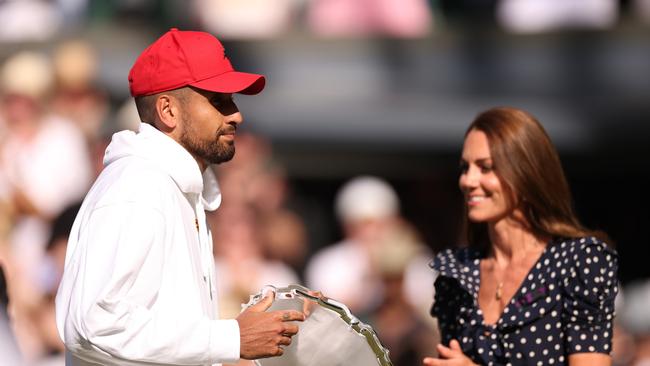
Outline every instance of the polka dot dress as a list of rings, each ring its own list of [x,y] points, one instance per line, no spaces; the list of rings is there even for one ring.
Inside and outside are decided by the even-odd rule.
[[[569,354],[587,352],[610,353],[614,310],[614,300],[618,290],[617,269],[617,253],[600,240],[592,237],[551,241],[504,310],[496,324],[484,324],[482,313],[478,306],[478,292],[480,284],[480,261],[483,257],[480,252],[468,248],[442,251],[437,255],[431,265],[439,274],[435,282],[436,295],[431,314],[438,319],[443,343],[447,345],[452,338],[458,340],[464,353],[476,363],[484,365],[567,365]]]

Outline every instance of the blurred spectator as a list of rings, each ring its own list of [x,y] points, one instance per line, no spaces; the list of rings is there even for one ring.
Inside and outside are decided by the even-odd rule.
[[[203,27],[209,32],[220,35],[220,38],[229,39],[264,39],[277,36],[287,31],[291,25],[295,6],[298,0],[194,0],[195,13]]]
[[[273,161],[272,150],[269,142],[259,136],[248,133],[238,134],[237,153],[234,158],[229,164],[218,167],[220,185],[228,200],[224,205],[246,207],[255,215],[255,223],[263,256],[268,259],[282,262],[291,267],[294,272],[301,273],[307,253],[308,243],[306,229],[302,217],[298,215],[288,207],[291,194],[284,169],[278,164]]]
[[[261,222],[262,237],[263,237],[266,254],[269,258],[281,261],[289,266],[298,273],[301,273],[304,265],[304,261],[307,255],[307,236],[304,224],[300,216],[288,209],[281,209],[270,215],[266,215]]]
[[[109,105],[106,93],[96,86],[98,63],[95,51],[88,42],[81,40],[74,40],[63,43],[56,48],[53,61],[56,87],[52,100],[53,113],[68,119],[74,123],[84,134],[89,142],[95,141],[101,130],[101,126],[107,117]]]
[[[385,181],[376,177],[361,176],[348,181],[338,192],[335,204],[337,216],[342,226],[344,234],[343,240],[316,253],[306,267],[306,279],[309,287],[323,292],[327,296],[344,303],[356,314],[367,314],[377,308],[384,298],[384,287],[379,268],[389,265],[379,260],[387,257],[375,254],[382,251],[380,245],[405,223],[399,212],[399,199],[392,187]],[[427,258],[421,264],[418,255],[408,259],[416,260],[421,265],[413,267],[415,271],[423,274],[427,280],[432,280],[433,276],[426,266]],[[423,292],[420,287],[418,295],[422,298],[413,302],[422,303],[432,300],[433,292]],[[408,265],[397,265],[405,274],[411,271],[411,261]]]
[[[265,197],[256,197],[256,192],[251,191],[250,187],[259,171],[270,161],[272,153],[270,144],[267,140],[259,136],[253,134],[237,131],[237,138],[236,155],[228,164],[220,165],[216,167],[218,173],[220,186],[223,192],[227,192],[229,202],[239,205],[255,204],[255,199],[259,198],[265,200],[270,199]],[[275,196],[277,192],[267,192],[267,194]]]
[[[140,118],[137,111],[134,99],[130,97],[122,102],[113,113],[111,118],[104,120],[95,139],[91,143],[90,147],[91,159],[93,170],[93,176],[97,177],[104,167],[104,157],[105,151],[110,143],[114,133],[124,130],[129,130],[137,132],[140,124]]]
[[[538,33],[568,29],[606,29],[612,27],[618,20],[619,5],[617,0],[574,0],[570,1],[562,0],[502,0],[498,3],[497,12],[497,18],[500,24],[509,31],[520,33]]]
[[[440,340],[434,323],[427,319],[427,310],[428,304],[419,308],[413,305],[413,300],[405,291],[405,275],[413,265],[413,261],[423,257],[429,260],[430,256],[414,228],[406,223],[395,226],[377,245],[372,248],[371,255],[376,266],[384,288],[383,298],[378,308],[370,315],[370,322],[378,334],[383,345],[389,349],[392,362],[396,366],[407,366],[420,364],[423,358],[435,351],[435,346]],[[427,278],[421,280],[432,280],[432,274]],[[422,268],[426,268],[426,263],[421,263]]]
[[[6,248],[6,241],[10,234],[13,225],[14,209],[13,204],[11,201],[11,188],[5,186],[5,182],[4,173],[0,166],[0,251]],[[2,142],[2,138],[0,134],[0,145]]]
[[[401,38],[410,38],[426,36],[432,27],[433,19],[431,10],[428,5],[426,0],[310,0],[308,6],[308,21],[311,29],[316,35],[328,37],[364,37],[377,35]]]
[[[136,107],[135,102],[133,98],[130,97],[121,104],[117,110],[113,126],[112,126],[115,131],[126,130],[137,131],[139,124],[139,116]]]
[[[18,343],[28,362],[34,362],[49,352],[49,347],[41,336],[41,305],[46,292],[51,283],[43,261],[49,228],[50,220],[58,215],[67,205],[80,199],[90,184],[91,173],[87,146],[83,134],[69,121],[52,113],[48,104],[54,78],[49,58],[40,53],[24,51],[8,57],[0,70],[0,111],[5,130],[0,147],[0,200],[10,205],[10,229],[7,235],[7,253],[11,266],[7,269],[10,273],[12,294],[15,303],[13,317]]]
[[[399,201],[397,195],[387,182],[375,177],[362,176],[354,179],[346,183],[337,194],[335,203],[336,213],[344,232],[342,241],[318,251],[310,260],[306,269],[306,279],[309,287],[323,292],[327,296],[344,303],[355,313],[365,313],[375,308],[383,296],[383,288],[375,268],[373,268],[370,259],[370,247],[377,244],[387,229],[397,223],[399,211]]]
[[[79,202],[68,207],[54,219],[47,243],[45,256],[41,263],[40,279],[42,286],[42,295],[38,298],[36,303],[30,306],[28,313],[30,342],[38,346],[39,353],[37,357],[30,355],[30,364],[36,366],[63,365],[65,361],[64,356],[64,345],[60,338],[56,325],[54,300],[63,271],[68,237],[76,215],[80,206]],[[23,320],[23,325],[28,321]]]
[[[257,293],[266,285],[272,285],[276,287],[284,287],[290,284],[299,283],[298,275],[288,266],[280,261],[268,258],[264,250],[262,233],[259,221],[253,206],[240,201],[228,203],[224,202],[214,214],[207,215],[212,228],[215,256],[215,267],[219,300],[220,316],[224,318],[236,317],[241,311],[241,304],[247,303],[250,299],[250,295]],[[243,366],[254,366],[253,362],[242,359],[236,365]]]
[[[648,309],[650,308],[650,280],[645,279],[626,286],[623,290],[623,304],[622,309],[617,311],[618,321],[622,327],[619,331],[623,333],[619,337],[623,337],[624,340],[631,336],[634,344],[625,348],[629,351],[632,350],[625,361],[630,360],[629,365],[636,366],[645,366],[650,365],[650,318]],[[623,355],[618,354],[620,360]]]
[[[8,299],[7,283],[2,263],[0,260],[0,354],[2,357],[3,364],[14,365],[21,365],[22,363],[21,357],[12,332],[8,313],[9,297]]]
[[[270,158],[260,165],[248,183],[248,196],[256,211],[259,218],[264,249],[265,253],[268,258],[281,261],[289,265],[297,272],[302,272],[308,246],[305,225],[301,217],[287,207],[290,196],[290,189],[284,169]]]
[[[214,229],[215,257],[217,277],[217,286],[220,296],[220,308],[222,318],[236,316],[241,310],[241,304],[248,302],[250,295],[258,292],[265,284],[280,287],[299,282],[298,277],[294,271],[284,263],[266,258],[261,240],[260,227],[250,206],[240,205],[224,204],[211,219]]]
[[[43,357],[36,363],[40,366],[49,365],[63,365],[65,348],[57,330],[55,316],[55,297],[63,273],[68,237],[81,204],[76,203],[69,206],[59,215],[53,221],[46,249],[46,254],[43,262],[42,281],[44,285],[44,293],[41,302],[34,312],[34,316],[37,320],[38,335],[44,348]]]
[[[77,26],[87,19],[86,18],[88,12],[89,4],[92,0],[54,0],[57,5],[60,13],[65,22],[64,27],[68,27]]]
[[[283,170],[272,163],[272,149],[267,141],[256,135],[238,132],[236,154],[230,163],[217,167],[220,189],[225,199],[218,211],[209,216],[213,231],[214,247],[221,309],[224,317],[233,316],[239,313],[241,304],[248,301],[250,295],[256,293],[265,285],[283,287],[293,283],[301,283],[297,274],[287,263],[301,263],[304,258],[306,247],[303,224],[299,217],[286,209],[287,187]],[[280,224],[271,230],[269,225]]]
[[[52,300],[57,291],[63,272],[65,261],[65,256],[67,244],[70,232],[77,214],[81,206],[81,201],[68,206],[54,219],[52,223],[49,237],[46,248],[46,261],[44,265],[49,273],[47,276],[49,283],[46,289],[46,295],[52,296]]]
[[[645,25],[650,24],[650,0],[632,0],[632,11]]]
[[[55,2],[40,0],[5,0],[0,3],[0,42],[16,42],[43,41],[53,38],[63,25],[63,15],[57,7]]]
[[[39,53],[25,51],[14,55],[7,60],[0,71],[0,88],[2,95],[2,112],[6,130],[6,134],[1,148],[0,165],[6,180],[3,184],[11,191],[19,213],[28,214],[44,217],[52,217],[59,213],[66,205],[79,199],[86,191],[91,177],[85,140],[79,130],[67,120],[49,113],[46,98],[53,85],[53,76],[51,66],[47,57]]]
[[[0,318],[4,317],[4,318],[8,319],[8,311],[7,311],[9,303],[9,299],[7,286],[7,282],[5,276],[4,268],[0,260]]]

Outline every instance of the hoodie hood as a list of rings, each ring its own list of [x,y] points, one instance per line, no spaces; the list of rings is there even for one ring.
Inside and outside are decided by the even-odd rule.
[[[173,139],[146,123],[141,123],[137,132],[126,130],[114,134],[110,143],[106,150],[103,162],[106,167],[124,158],[137,157],[151,162],[169,175],[175,182],[182,192],[199,195],[205,210],[212,211],[217,209],[221,202],[221,194],[216,177],[210,167],[202,174],[197,163],[188,151]]]

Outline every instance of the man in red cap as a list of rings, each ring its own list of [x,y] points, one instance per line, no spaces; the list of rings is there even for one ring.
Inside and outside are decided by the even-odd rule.
[[[235,153],[235,133],[243,118],[232,98],[232,93],[257,94],[264,88],[264,76],[235,71],[226,57],[221,42],[207,33],[172,29],[147,48],[137,59],[129,75],[129,84],[142,122],[138,132],[124,131],[115,134],[106,151],[103,171],[87,195],[74,223],[67,248],[65,269],[56,300],[57,326],[67,348],[66,365],[206,365],[237,362],[240,358],[251,359],[281,355],[299,329],[292,321],[304,321],[304,314],[297,311],[265,312],[274,299],[272,294],[234,319],[218,319],[218,300],[215,283],[211,233],[207,224],[205,212],[215,210],[222,200],[215,176],[209,165],[229,161]]]

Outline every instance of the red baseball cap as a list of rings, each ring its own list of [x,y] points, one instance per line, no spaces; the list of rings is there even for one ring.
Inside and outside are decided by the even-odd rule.
[[[237,93],[251,95],[257,94],[262,91],[265,85],[265,77],[261,75],[235,71],[225,54],[224,48],[217,38],[208,33],[195,31],[180,31],[176,28],[172,28],[142,52],[135,62],[129,73],[129,86],[131,95],[135,97],[140,96],[150,95],[190,85],[205,90],[223,93]]]

